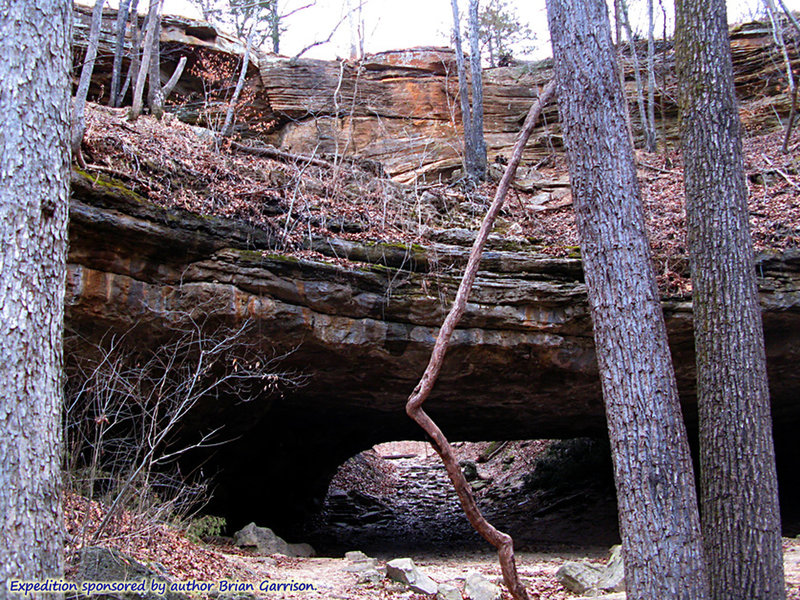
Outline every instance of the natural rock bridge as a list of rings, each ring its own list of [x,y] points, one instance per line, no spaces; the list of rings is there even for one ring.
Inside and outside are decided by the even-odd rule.
[[[199,306],[212,322],[231,323],[252,320],[265,353],[292,351],[282,365],[308,374],[308,384],[281,399],[254,397],[248,403],[218,401],[199,408],[188,427],[226,426],[225,435],[239,439],[223,448],[213,459],[221,474],[217,497],[233,522],[256,519],[266,523],[278,512],[290,524],[323,492],[336,467],[352,455],[382,441],[418,438],[421,433],[404,413],[404,403],[426,364],[436,332],[457,286],[468,248],[453,242],[465,232],[444,232],[428,247],[354,243],[336,239],[316,240],[313,248],[331,256],[350,258],[354,268],[271,253],[268,233],[238,222],[155,207],[126,191],[74,173],[67,294],[67,326],[94,340],[109,328],[122,333],[138,322],[138,334],[149,340],[169,336],[168,321]],[[604,435],[605,423],[580,260],[548,257],[531,248],[512,248],[498,239],[486,254],[465,316],[428,407],[452,440],[525,439]],[[796,430],[800,421],[800,252],[762,256],[758,265],[776,431],[781,462],[789,466],[800,451]],[[690,302],[665,299],[664,306],[679,385],[690,426],[695,417],[694,366]]]

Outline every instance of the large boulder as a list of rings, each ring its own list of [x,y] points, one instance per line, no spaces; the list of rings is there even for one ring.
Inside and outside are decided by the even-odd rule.
[[[316,554],[312,546],[306,543],[290,544],[274,533],[270,528],[260,527],[252,522],[234,534],[234,542],[237,546],[255,548],[257,553],[265,555],[278,554],[293,557],[310,557]]]

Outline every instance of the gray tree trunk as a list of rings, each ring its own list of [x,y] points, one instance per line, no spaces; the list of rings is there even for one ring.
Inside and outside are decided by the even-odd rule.
[[[462,115],[462,125],[464,133],[464,167],[467,174],[474,172],[476,168],[474,162],[475,158],[474,137],[471,132],[473,121],[471,112],[469,89],[465,66],[460,27],[460,18],[457,0],[451,0],[454,27],[453,28],[454,41],[456,52],[457,73],[458,77],[460,103]]]
[[[246,80],[246,76],[249,65],[251,51],[253,38],[255,34],[255,25],[253,25],[248,34],[245,53],[243,59],[240,72],[235,89],[227,110],[225,119],[220,136],[224,137],[229,136],[232,132],[235,109]]]
[[[133,0],[130,11],[131,15],[132,33],[132,52],[129,67],[125,81],[118,95],[117,107],[122,104],[132,81],[134,82],[138,79],[138,75],[141,64],[142,40],[142,31],[146,26],[146,19],[142,28],[139,27],[138,10],[138,0]]]
[[[105,0],[96,0],[92,15],[89,38],[78,87],[73,102],[71,134],[71,147],[72,153],[82,164],[81,145],[86,125],[85,116],[85,107],[97,54],[102,22],[102,11]]]
[[[620,14],[625,31],[629,41],[629,46],[631,53],[636,89],[638,109],[643,135],[647,139],[647,120],[644,99],[644,94],[639,61],[632,29],[630,23],[628,10],[626,0],[618,0],[619,4]]]
[[[0,598],[11,598],[5,583],[10,579],[40,580],[63,577],[63,527],[61,503],[61,473],[62,337],[69,183],[72,0],[0,0],[0,139],[0,528],[4,540],[0,547]],[[33,594],[37,600],[53,595]]]
[[[692,464],[678,397],[661,305],[652,267],[632,147],[625,126],[624,95],[617,75],[605,0],[548,0],[548,15],[553,51],[557,90],[590,305],[613,459],[625,560],[627,600],[706,599],[708,591]]]
[[[737,105],[734,92],[725,0],[676,1],[676,65],[680,86],[681,135],[684,158],[688,240],[692,278],[700,428],[701,496],[703,511],[703,529],[713,599],[776,600],[785,598],[776,476],[762,324],[756,284]]]
[[[657,139],[655,121],[655,63],[654,58],[655,54],[654,33],[654,13],[653,0],[647,0],[648,18],[647,72],[647,121],[645,129],[645,147],[647,152],[654,153],[657,149]]]
[[[130,7],[132,0],[121,0],[115,24],[115,42],[113,63],[108,105],[112,107],[118,107],[120,102],[119,95],[121,84],[121,77],[124,53],[124,41]]]
[[[161,13],[160,6],[155,15],[151,11],[150,18],[155,18],[153,37],[149,64],[148,85],[148,105],[152,114],[159,120],[163,117],[164,111],[164,96],[161,79],[160,41],[161,33]]]
[[[487,153],[484,135],[484,128],[483,117],[484,113],[481,58],[479,41],[478,0],[469,0],[468,22],[470,43],[470,57],[472,92],[472,125],[470,132],[473,138],[472,145],[475,153],[474,162],[474,171],[468,174],[475,180],[482,181],[486,179],[487,161]]]
[[[280,54],[280,39],[281,35],[280,24],[281,18],[278,9],[278,0],[271,0],[269,17],[270,35],[272,43],[272,49],[275,54]]]
[[[143,99],[145,83],[148,76],[150,63],[153,47],[153,41],[158,20],[156,17],[160,12],[163,0],[150,0],[150,4],[148,12],[146,31],[143,45],[142,56],[137,75],[133,94],[131,110],[130,109],[129,120],[136,120],[141,114],[143,106]]]

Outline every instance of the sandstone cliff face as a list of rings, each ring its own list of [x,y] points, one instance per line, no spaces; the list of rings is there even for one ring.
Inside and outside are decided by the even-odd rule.
[[[461,166],[461,125],[454,52],[446,48],[416,48],[372,54],[360,62],[301,59],[258,53],[252,59],[238,127],[241,134],[260,137],[285,150],[303,154],[342,154],[380,161],[389,175],[400,182],[445,178]],[[168,16],[162,31],[162,76],[166,80],[182,54],[188,57],[186,72],[176,90],[174,111],[185,121],[213,127],[225,105],[225,89],[232,85],[244,48],[242,42],[220,32],[206,23]],[[789,109],[780,57],[767,24],[753,23],[732,28],[731,41],[736,83],[746,127],[776,127],[775,114],[786,115]],[[550,61],[484,70],[485,132],[490,161],[508,156],[528,110],[552,75]],[[676,87],[671,46],[661,43],[657,53],[657,82],[664,92],[656,96],[661,129],[674,145],[677,135]],[[549,107],[525,150],[525,162],[533,165],[561,147],[556,106]],[[107,32],[101,39],[101,50],[91,98],[100,97],[109,86],[112,40]],[[76,6],[76,59],[79,63],[88,30],[89,10]],[[636,112],[632,65],[623,59],[634,124]],[[107,11],[104,28],[109,33],[115,11]],[[800,67],[800,57],[792,56]]]
[[[334,469],[349,456],[378,442],[419,437],[420,433],[404,413],[404,403],[427,362],[438,326],[453,296],[468,249],[453,242],[470,236],[464,232],[442,232],[429,246],[404,246],[325,239],[313,240],[313,248],[332,257],[349,257],[351,266],[274,254],[270,234],[238,222],[155,207],[127,190],[74,173],[71,212],[69,271],[67,285],[67,326],[89,339],[96,339],[107,331],[124,332],[136,325],[136,334],[148,343],[170,337],[170,322],[199,310],[214,323],[253,322],[265,354],[290,352],[283,365],[309,375],[307,385],[283,398],[253,396],[248,402],[222,398],[199,408],[190,425],[226,424],[226,436],[241,438],[216,457],[224,476],[220,499],[252,515],[277,510],[290,517],[325,486]],[[452,439],[530,439],[603,434],[605,423],[580,260],[552,258],[496,238],[484,261],[464,317],[428,406]],[[798,359],[800,355],[800,253],[761,257],[759,270],[777,436],[793,431],[800,419]],[[690,303],[666,300],[664,304],[679,384],[690,421],[694,412],[694,367]],[[265,493],[277,478],[285,485],[280,495]]]

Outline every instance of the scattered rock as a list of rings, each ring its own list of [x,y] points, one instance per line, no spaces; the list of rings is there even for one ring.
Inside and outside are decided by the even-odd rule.
[[[373,570],[377,572],[378,561],[374,558],[372,558],[360,551],[352,551],[345,554],[345,558],[349,564],[345,565],[344,570],[350,572],[359,573]]]
[[[477,572],[470,572],[466,578],[465,593],[470,600],[500,600],[502,596],[501,588],[487,580],[484,576]]]
[[[480,478],[479,476],[476,463],[470,460],[464,460],[460,462],[462,470],[467,481],[474,481]]]
[[[412,590],[419,593],[431,595],[436,594],[439,586],[429,577],[417,569],[412,559],[408,558],[398,558],[388,562],[386,566],[386,576],[393,580],[406,584]]]
[[[366,554],[361,551],[349,551],[345,553],[345,560],[352,562],[359,562],[368,560],[370,558]]]
[[[624,561],[622,549],[622,545],[614,545],[611,550],[611,554],[606,564],[606,566],[601,576],[598,586],[599,590],[605,592],[621,592],[625,590],[625,582]]]
[[[570,561],[560,567],[556,573],[557,580],[566,588],[570,591],[577,594],[585,594],[593,590],[597,590],[602,573],[599,568],[589,564],[580,562]]]
[[[274,533],[270,528],[260,527],[251,522],[239,531],[234,534],[234,542],[237,546],[244,547],[254,547],[259,554],[267,555],[276,554],[281,554],[292,557],[311,557],[316,555],[314,548],[307,543],[289,544],[279,536]]]
[[[296,544],[288,544],[288,556],[301,557],[312,557],[316,556],[316,551],[310,544],[306,543],[298,543]]]
[[[599,567],[588,563],[571,561],[566,563],[559,568],[556,574],[557,580],[569,590],[577,594],[593,596],[606,592],[620,592],[625,589],[624,572],[624,564],[622,548],[619,544],[611,548],[611,555],[604,567]]]
[[[368,568],[358,573],[358,577],[357,582],[360,585],[374,585],[379,583],[383,578],[383,574],[375,568]]]
[[[457,587],[450,584],[439,584],[436,596],[436,600],[463,600],[463,596],[460,591]]]

